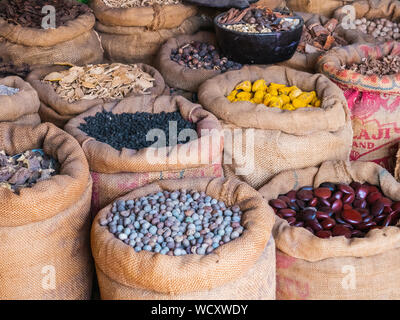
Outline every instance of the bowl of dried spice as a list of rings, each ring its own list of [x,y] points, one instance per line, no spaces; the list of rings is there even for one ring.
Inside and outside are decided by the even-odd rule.
[[[228,58],[243,64],[270,64],[284,61],[290,59],[294,54],[300,41],[304,22],[301,16],[296,15],[286,10],[275,11],[269,8],[252,5],[244,10],[240,10],[232,8],[228,11],[217,16],[214,20],[215,29],[218,43],[223,52]]]

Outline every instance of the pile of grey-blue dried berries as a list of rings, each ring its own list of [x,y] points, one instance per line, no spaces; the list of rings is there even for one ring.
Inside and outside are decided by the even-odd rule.
[[[137,253],[143,250],[173,256],[179,256],[189,254],[196,254],[203,255],[208,254],[222,245],[241,236],[244,229],[241,225],[242,212],[237,204],[228,208],[225,203],[209,196],[204,192],[199,192],[192,190],[180,189],[172,192],[166,191],[155,193],[133,200],[118,200],[112,204],[112,208],[105,218],[100,219],[100,225],[107,226],[109,231],[126,244],[132,246]]]
[[[17,94],[19,91],[19,89],[3,85],[0,85],[0,95],[4,95],[11,96]]]

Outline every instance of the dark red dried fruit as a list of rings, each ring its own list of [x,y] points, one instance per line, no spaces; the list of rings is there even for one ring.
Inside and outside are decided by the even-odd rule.
[[[279,209],[282,209],[287,208],[287,204],[283,201],[279,199],[272,199],[274,200],[270,200],[269,203],[272,207]]]
[[[301,190],[297,193],[297,197],[298,199],[303,201],[307,201],[311,200],[314,196],[312,191],[308,190],[303,190],[305,189]]]
[[[339,184],[338,187],[338,189],[344,193],[348,194],[353,193],[351,194],[355,194],[354,189],[348,185],[343,184]]]
[[[277,212],[285,218],[292,217],[294,217],[296,215],[296,211],[288,208],[284,208],[286,209],[281,209]]]
[[[382,197],[381,193],[377,192],[374,192],[370,193],[367,197],[367,201],[369,204],[373,204],[374,202],[378,200]]]
[[[343,225],[337,225],[333,228],[332,232],[333,236],[345,236],[346,238],[350,238],[351,236],[352,231],[350,229]]]
[[[335,220],[330,218],[327,218],[321,221],[321,225],[326,231],[326,229],[330,229],[334,227],[336,224]]]
[[[356,190],[356,198],[359,199],[365,199],[367,197],[369,190],[367,186],[361,186],[357,189]]]
[[[351,210],[344,210],[342,214],[342,217],[343,219],[351,224],[356,224],[361,223],[363,219],[362,218],[361,214],[357,211],[353,209],[349,209]]]
[[[318,231],[315,235],[320,238],[328,238],[332,236],[332,233],[330,231],[326,230],[320,230],[322,231]]]
[[[315,196],[320,198],[327,199],[331,197],[332,193],[330,189],[328,188],[318,188],[314,190],[314,194]]]
[[[321,184],[319,188],[314,189],[310,186],[302,187],[297,193],[293,190],[289,193],[278,198],[285,203],[289,203],[289,208],[274,209],[278,216],[286,218],[290,225],[305,228],[319,237],[324,238],[343,235],[348,238],[353,237],[362,238],[372,229],[395,225],[400,221],[400,201],[394,202],[390,199],[384,196],[382,192],[378,187],[367,184],[353,183],[349,186],[344,184],[335,185],[329,182]]]

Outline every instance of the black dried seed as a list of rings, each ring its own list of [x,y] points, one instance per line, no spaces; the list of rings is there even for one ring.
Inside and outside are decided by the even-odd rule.
[[[146,141],[146,136],[149,131],[153,129],[160,129],[165,133],[166,141],[166,146],[170,146],[169,135],[169,123],[174,121],[177,122],[177,134],[184,129],[189,129],[196,130],[196,125],[184,119],[179,112],[172,112],[168,113],[164,112],[154,114],[144,112],[115,114],[111,112],[99,112],[94,116],[83,118],[87,122],[80,125],[79,129],[99,141],[108,144],[118,150],[125,148],[137,150],[149,147],[156,143],[156,141]],[[189,138],[185,141],[178,141],[178,144],[188,143]]]

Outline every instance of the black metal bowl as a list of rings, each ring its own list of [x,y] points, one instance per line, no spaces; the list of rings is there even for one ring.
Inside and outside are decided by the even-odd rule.
[[[236,8],[243,9],[247,7],[251,4],[256,2],[259,0],[184,0],[184,2],[201,6],[219,8],[229,8],[233,7]]]
[[[214,23],[217,41],[222,52],[231,60],[244,64],[271,64],[289,60],[294,54],[300,41],[303,29],[304,21],[301,16],[295,15],[292,18],[301,20],[294,30],[266,33],[249,33],[236,31],[225,28],[222,24],[218,22],[221,16],[226,13],[223,13],[214,18]]]

